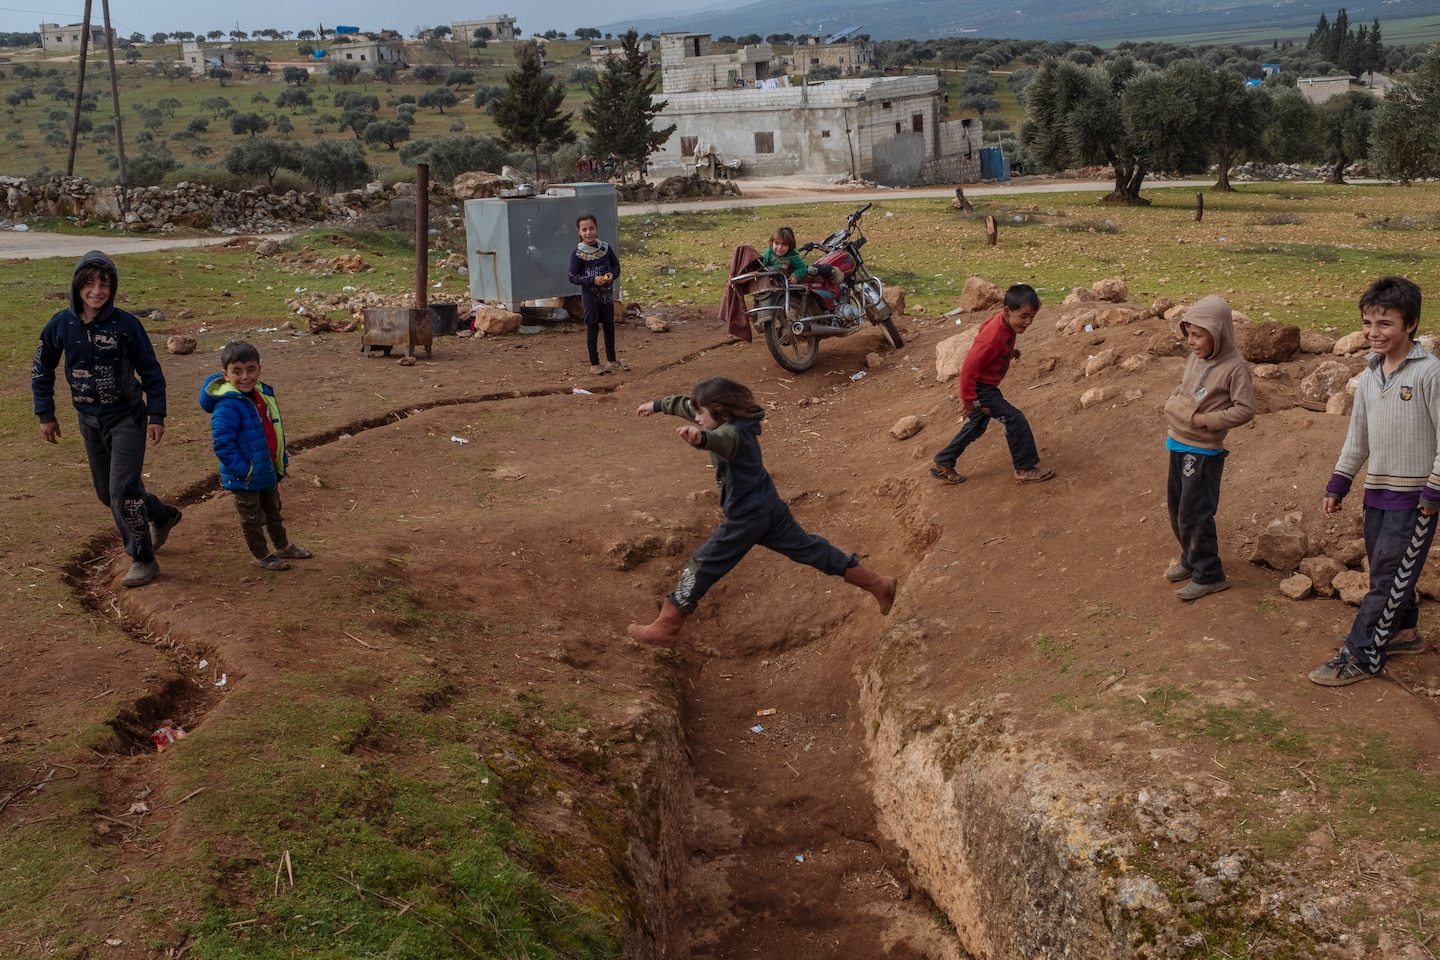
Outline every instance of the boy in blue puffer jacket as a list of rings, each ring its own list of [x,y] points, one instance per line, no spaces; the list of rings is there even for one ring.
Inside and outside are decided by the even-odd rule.
[[[303,547],[290,542],[283,524],[278,486],[288,462],[280,413],[272,387],[260,381],[261,365],[257,348],[247,342],[231,342],[221,350],[221,372],[208,376],[199,393],[200,406],[211,418],[212,445],[220,463],[221,486],[233,493],[245,539],[257,566],[274,571],[289,569],[288,559],[308,559],[312,554]],[[276,549],[268,549],[266,533]]]

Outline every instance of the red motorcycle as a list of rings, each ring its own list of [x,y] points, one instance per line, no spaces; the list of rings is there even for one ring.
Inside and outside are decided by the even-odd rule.
[[[819,242],[802,245],[800,253],[822,250],[822,254],[802,276],[787,277],[779,270],[756,270],[733,276],[730,282],[746,284],[763,278],[772,281],[773,289],[751,292],[751,308],[746,311],[753,327],[762,329],[771,355],[786,370],[797,373],[810,369],[816,361],[822,338],[849,336],[862,330],[867,322],[878,325],[893,348],[903,347],[902,337],[891,319],[891,311],[884,298],[883,281],[869,272],[859,251],[866,241],[860,227],[861,216],[874,204],[868,204],[848,216],[845,226]]]

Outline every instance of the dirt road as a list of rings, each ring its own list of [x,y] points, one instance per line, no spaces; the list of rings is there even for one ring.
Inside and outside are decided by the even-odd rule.
[[[203,247],[225,242],[223,236],[198,237],[150,236],[106,236],[61,234],[38,231],[0,231],[0,259],[38,259],[50,257],[78,257],[91,250],[99,248],[111,255],[151,252],[169,249]],[[288,238],[288,233],[263,234],[266,239],[282,240]]]
[[[851,187],[793,178],[769,178],[746,182],[741,188],[752,191],[752,195],[675,203],[650,203],[620,204],[619,212],[621,216],[843,201],[866,202],[901,199],[948,199],[954,197],[954,188],[899,188],[858,190]],[[207,246],[224,241],[224,237],[120,236],[68,235],[41,231],[0,231],[0,259],[75,257],[98,247],[113,255]],[[1110,181],[1045,181],[966,187],[967,197],[1068,192],[1105,192],[1111,188]],[[1197,185],[1195,181],[1169,180],[1147,183],[1147,189]],[[263,234],[268,239],[285,240],[289,233]]]

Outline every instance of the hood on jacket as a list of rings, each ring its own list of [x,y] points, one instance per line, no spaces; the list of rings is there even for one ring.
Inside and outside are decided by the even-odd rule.
[[[93,250],[84,254],[77,263],[73,272],[69,300],[70,308],[77,318],[83,318],[83,306],[80,301],[80,281],[81,273],[91,268],[99,268],[109,281],[110,287],[110,297],[95,319],[103,319],[112,310],[118,289],[118,272],[114,261],[101,251]]]
[[[1209,333],[1214,345],[1211,356],[1204,358],[1204,362],[1214,362],[1233,354],[1239,355],[1234,332],[1232,309],[1228,301],[1217,295],[1209,295],[1198,301],[1188,309],[1180,323],[1180,332],[1185,336],[1187,325],[1197,326]]]
[[[199,395],[199,405],[208,414],[213,414],[219,403],[229,397],[249,402],[248,398],[226,380],[224,372],[215,372],[208,376],[202,385]],[[256,389],[264,395],[273,395],[273,391],[264,383],[257,383]]]

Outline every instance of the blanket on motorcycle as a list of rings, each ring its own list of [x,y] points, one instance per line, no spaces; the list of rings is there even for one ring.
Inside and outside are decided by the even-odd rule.
[[[720,317],[731,335],[748,342],[752,340],[751,326],[746,311],[746,297],[756,280],[746,283],[727,283],[720,310]],[[731,278],[746,271],[746,266],[758,259],[758,253],[752,245],[742,244],[734,249],[730,271]]]

